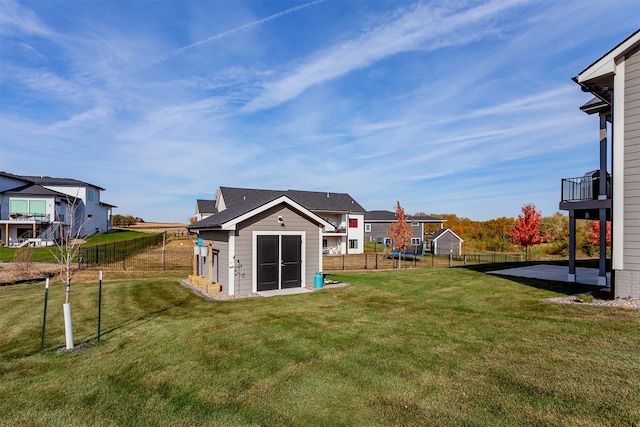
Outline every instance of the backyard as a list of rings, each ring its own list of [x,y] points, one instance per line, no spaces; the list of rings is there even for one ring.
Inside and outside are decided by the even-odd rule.
[[[57,351],[65,342],[62,318],[63,286],[57,283],[50,288],[44,354],[40,354],[44,295],[43,283],[0,286],[0,425],[320,425],[585,425],[636,425],[640,424],[640,311],[546,302],[541,299],[586,291],[590,288],[531,279],[504,279],[467,268],[438,267],[426,269],[337,273],[328,277],[351,285],[299,295],[220,302],[206,300],[179,284],[180,275],[163,272],[108,272],[103,280],[101,340],[96,341],[98,279],[74,284],[71,296],[75,342],[80,351],[65,354]]]

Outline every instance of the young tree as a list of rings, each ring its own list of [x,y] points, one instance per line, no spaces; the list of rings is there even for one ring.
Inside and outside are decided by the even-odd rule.
[[[410,246],[413,233],[412,226],[413,221],[408,223],[403,209],[398,201],[396,205],[396,222],[390,224],[390,226],[386,234],[392,241],[392,250],[395,252],[401,252]],[[399,262],[397,267],[400,267]]]
[[[600,221],[591,221],[590,226],[590,232],[588,237],[588,241],[595,246],[600,246]],[[607,220],[606,225],[606,246],[609,247],[611,246],[611,222]]]
[[[525,257],[528,261],[530,258],[530,247],[542,243],[547,239],[550,234],[549,230],[543,234],[540,230],[540,226],[542,219],[541,212],[536,210],[534,204],[526,204],[521,208],[522,212],[518,217],[513,227],[510,231],[510,241],[525,248]]]
[[[77,259],[80,247],[82,242],[80,238],[83,228],[89,221],[82,222],[79,216],[80,200],[78,197],[73,197],[67,196],[66,205],[67,206],[68,220],[66,225],[60,225],[60,231],[59,238],[56,242],[56,250],[50,251],[56,259],[59,265],[59,272],[61,280],[65,283],[66,290],[65,301],[63,308],[65,326],[66,348],[70,350],[74,348],[71,318],[70,300],[71,284],[71,280],[75,272],[74,268],[74,263]]]

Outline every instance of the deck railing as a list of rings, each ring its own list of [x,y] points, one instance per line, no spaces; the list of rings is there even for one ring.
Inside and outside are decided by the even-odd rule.
[[[0,212],[0,220],[19,221],[31,221],[46,222],[50,222],[50,218],[49,214],[30,214],[22,213],[8,212],[2,211],[4,212]]]
[[[600,178],[598,177],[584,176],[582,177],[562,179],[562,193],[561,197],[563,202],[593,200],[597,200],[599,195],[599,188]],[[611,180],[609,176],[607,179],[606,193],[607,199],[611,197]]]

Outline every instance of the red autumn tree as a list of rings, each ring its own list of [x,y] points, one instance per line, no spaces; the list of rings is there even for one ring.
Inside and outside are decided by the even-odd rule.
[[[510,231],[510,240],[513,244],[517,244],[525,248],[525,256],[527,260],[530,258],[530,247],[544,242],[548,237],[550,232],[542,234],[540,230],[540,226],[542,219],[541,212],[536,210],[534,204],[526,204],[521,208],[522,212],[518,217],[514,225]]]
[[[590,229],[591,231],[587,239],[589,242],[595,246],[600,246],[600,221],[592,221],[590,224]],[[609,247],[611,246],[611,222],[607,220],[606,225],[606,246]]]
[[[395,252],[401,252],[410,246],[413,233],[412,228],[412,221],[408,222],[403,209],[398,201],[396,205],[396,222],[391,223],[386,235],[392,240],[392,250]]]

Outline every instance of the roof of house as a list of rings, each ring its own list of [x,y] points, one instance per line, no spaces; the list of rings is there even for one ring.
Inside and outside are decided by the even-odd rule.
[[[217,211],[216,207],[216,200],[214,199],[210,200],[206,199],[197,199],[196,201],[198,213],[213,213]]]
[[[289,206],[312,219],[326,228],[330,230],[334,228],[331,224],[319,217],[304,206],[296,202],[284,194],[262,193],[259,198],[257,194],[255,196],[235,203],[224,210],[215,213],[187,227],[189,229],[209,229],[214,228],[233,229],[237,223],[253,215],[280,204],[285,204]]]
[[[48,189],[40,185],[36,184],[29,183],[24,185],[11,189],[5,191],[4,194],[23,194],[37,196],[46,196],[63,197],[67,197],[67,195],[53,190]]]
[[[252,200],[258,201],[285,195],[297,203],[312,211],[354,212],[359,213],[365,213],[365,209],[358,203],[348,193],[319,192],[295,190],[270,190],[226,187],[219,187],[227,209],[235,204]]]
[[[99,190],[105,190],[105,189],[93,184],[78,180],[69,178],[57,178],[45,176],[35,176],[17,175],[5,172],[0,172],[0,175],[10,178],[22,180],[28,182],[35,184],[43,185],[68,186],[77,186],[81,187],[86,186],[90,186],[95,188]]]
[[[391,211],[383,210],[373,210],[365,213],[365,222],[393,222],[397,220],[396,213]],[[407,216],[407,222],[412,220],[417,223],[442,223],[446,221],[446,220],[426,215],[422,216],[412,216]]]

